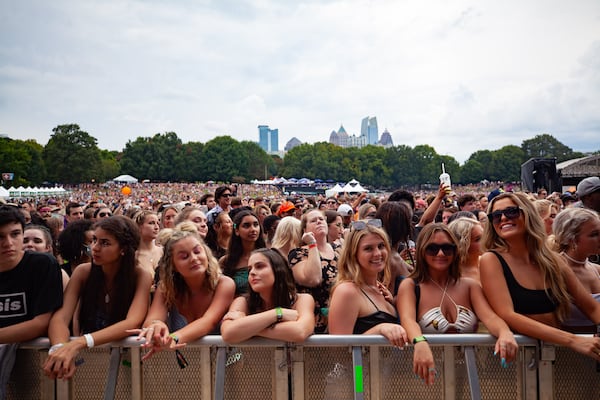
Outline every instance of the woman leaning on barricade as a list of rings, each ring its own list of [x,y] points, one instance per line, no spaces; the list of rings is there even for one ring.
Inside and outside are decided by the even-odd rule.
[[[235,299],[223,319],[221,330],[223,340],[229,343],[237,343],[257,336],[289,342],[302,342],[314,332],[314,299],[308,294],[297,293],[294,281],[286,259],[277,250],[264,248],[253,251],[249,259],[249,289],[248,293]]]
[[[433,223],[424,227],[419,236],[416,249],[416,268],[407,279],[403,280],[400,286],[397,302],[401,322],[414,346],[413,367],[416,374],[428,384],[433,384],[437,373],[432,353],[425,335],[440,333],[473,333],[477,331],[479,318],[497,339],[494,355],[499,355],[503,368],[515,359],[518,347],[513,335],[506,323],[495,314],[487,301],[479,284],[470,278],[462,278],[460,274],[456,238],[444,223]]]
[[[600,361],[600,338],[579,336],[559,329],[560,324],[567,316],[572,301],[595,324],[600,324],[600,306],[585,289],[560,255],[549,249],[543,223],[532,202],[524,195],[517,193],[503,193],[492,199],[488,207],[490,223],[484,229],[484,248],[488,250],[480,259],[480,271],[483,290],[493,309],[515,331],[528,336],[567,347]]]
[[[48,333],[52,346],[43,367],[45,375],[53,379],[70,379],[76,371],[76,359],[80,350],[122,339],[128,335],[127,330],[139,327],[147,312],[151,282],[151,275],[136,263],[135,255],[140,239],[137,226],[128,217],[114,216],[98,222],[94,226],[91,248],[91,262],[79,265],[74,271],[65,291],[63,306],[55,312],[50,322]],[[69,326],[72,320],[77,331],[72,333],[77,337],[70,340]]]
[[[171,229],[164,230],[158,238],[164,247],[164,251],[159,263],[159,272],[160,280],[147,316],[142,329],[130,331],[139,334],[138,339],[145,339],[144,347],[150,349],[144,356],[144,361],[157,352],[163,350],[176,350],[188,342],[196,340],[207,334],[218,334],[218,324],[233,300],[235,286],[232,279],[221,274],[218,263],[211,251],[199,236],[193,223],[187,221]],[[177,360],[182,369],[187,364],[184,357],[177,351]]]
[[[356,221],[351,224],[351,229],[347,236],[338,265],[338,272],[336,284],[332,289],[329,311],[329,334],[382,334],[393,346],[402,347],[408,343],[407,333],[399,323],[398,314],[393,302],[393,297],[388,289],[388,285],[391,278],[390,255],[390,245],[386,234],[381,228],[381,220],[373,219]]]

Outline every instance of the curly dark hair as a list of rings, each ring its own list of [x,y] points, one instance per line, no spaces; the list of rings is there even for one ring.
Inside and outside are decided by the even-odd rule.
[[[85,252],[83,245],[85,241],[85,233],[92,230],[93,221],[84,219],[69,223],[65,229],[60,234],[58,238],[58,250],[63,259],[71,263],[72,268],[74,268],[84,260]]]

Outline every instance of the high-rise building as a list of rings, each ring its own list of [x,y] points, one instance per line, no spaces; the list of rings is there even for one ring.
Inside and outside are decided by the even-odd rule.
[[[362,120],[361,125],[361,136],[366,138],[366,143],[372,145],[376,145],[379,139],[377,121],[376,117],[371,117],[371,118],[367,116]]]
[[[259,145],[262,149],[268,153],[277,152],[279,151],[278,146],[278,129],[270,129],[268,125],[258,125],[259,135]]]
[[[393,141],[389,132],[386,128],[382,134],[380,139],[379,144],[384,147],[392,147],[393,145]]]

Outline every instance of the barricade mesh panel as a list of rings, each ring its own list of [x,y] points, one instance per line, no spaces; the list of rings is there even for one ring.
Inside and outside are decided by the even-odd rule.
[[[596,362],[590,357],[586,356],[564,347],[556,347],[553,382],[554,386],[554,395],[556,400],[576,400],[585,399],[596,400],[600,399],[600,372],[596,372]]]
[[[41,367],[47,356],[47,350],[38,351],[36,350],[26,350],[18,349],[17,352],[15,363],[7,389],[7,400],[36,400],[41,398],[41,390],[42,380],[49,380],[43,374]]]
[[[255,347],[232,347],[227,350],[225,373],[224,398],[228,400],[254,400],[252,399],[261,400],[275,398],[275,348]]]
[[[323,348],[304,348],[305,398],[313,400],[325,400],[352,399],[354,395],[354,388],[352,354],[350,347],[327,347]],[[369,387],[369,363],[368,352],[363,351],[363,369],[364,397],[366,400],[370,398]]]
[[[73,399],[98,400],[104,399],[104,394],[106,387],[110,362],[110,353],[111,349],[106,347],[99,347],[80,351],[80,356],[84,359],[84,363],[78,367],[73,380]],[[122,364],[122,360],[129,360],[129,349],[121,349],[122,353],[115,392],[115,399],[121,399],[126,400],[131,398],[131,375],[130,366],[126,366]]]
[[[380,349],[380,353],[382,377],[382,389],[381,391],[383,399],[411,399],[420,400],[443,399],[443,349],[439,347],[432,347],[433,354],[435,363],[439,373],[438,377],[432,386],[427,386],[421,379],[417,377],[413,371],[413,347],[409,346],[403,350],[387,347]]]
[[[519,370],[517,367],[520,364],[519,357],[522,357],[522,348],[519,349],[518,359],[506,368],[501,367],[501,357],[493,355],[494,347],[476,347],[475,350],[477,369],[479,377],[482,398],[488,400],[518,399],[523,397],[523,392],[521,380],[517,375]],[[470,394],[467,390],[463,398],[470,399]],[[465,384],[468,390],[468,377],[465,375]]]
[[[201,373],[204,368],[211,368],[210,360],[203,360],[201,356],[201,347],[183,347],[181,352],[190,364],[182,370],[177,363],[176,356],[174,351],[163,351],[155,354],[143,363],[142,376],[144,399],[194,399],[203,400],[201,386]]]

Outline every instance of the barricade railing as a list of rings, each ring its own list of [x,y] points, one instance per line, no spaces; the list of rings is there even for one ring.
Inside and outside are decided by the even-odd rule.
[[[524,336],[516,336],[519,349],[517,360],[506,368],[501,368],[499,357],[493,355],[496,338],[483,334],[450,334],[446,335],[427,335],[439,374],[434,385],[427,386],[413,374],[413,348],[397,349],[380,335],[313,335],[304,342],[296,344],[258,338],[234,345],[225,344],[220,336],[207,336],[186,346],[181,350],[191,365],[183,370],[178,367],[173,352],[160,352],[142,364],[140,342],[133,338],[82,351],[84,361],[71,381],[53,381],[43,376],[41,366],[46,357],[49,342],[47,337],[21,344],[8,390],[8,399],[39,399],[58,400],[195,398],[207,399],[367,399],[405,398],[418,399],[550,399],[554,398],[577,399],[600,398],[600,376],[592,359],[565,348],[552,346]]]

